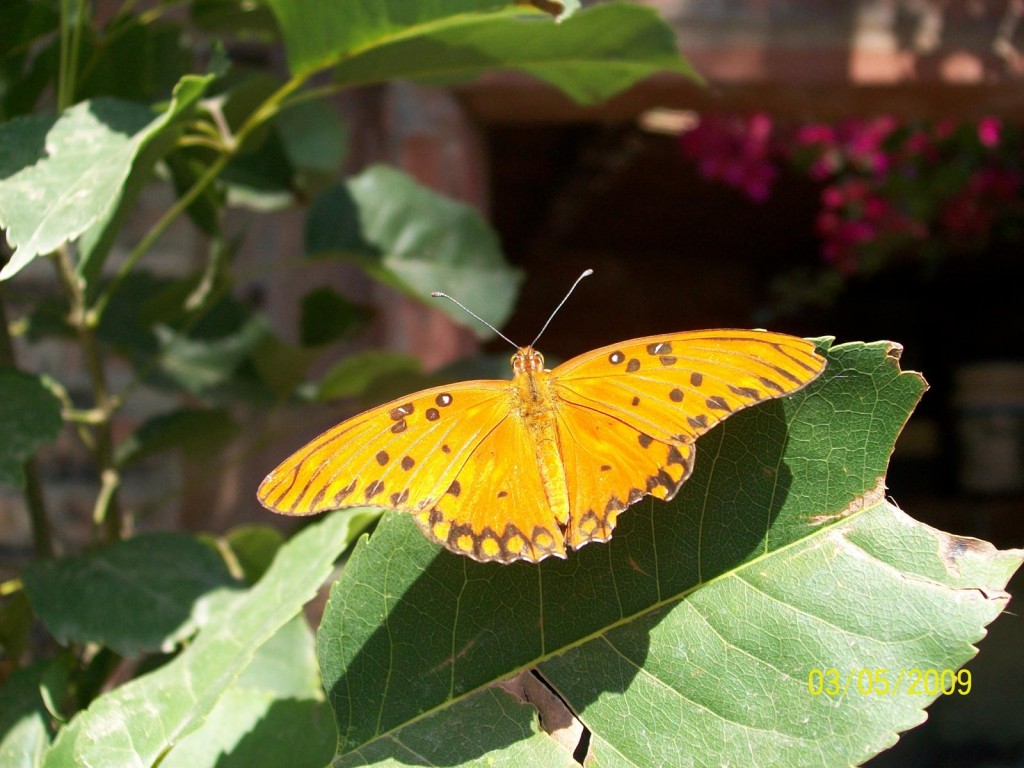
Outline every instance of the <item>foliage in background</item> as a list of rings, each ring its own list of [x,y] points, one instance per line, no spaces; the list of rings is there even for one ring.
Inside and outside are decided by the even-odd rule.
[[[755,764],[781,746],[801,765],[856,762],[876,752],[923,717],[923,707],[938,695],[894,697],[883,706],[807,695],[807,666],[961,666],[1009,596],[1002,590],[1021,556],[932,531],[902,516],[881,497],[888,454],[923,387],[919,376],[900,372],[889,344],[837,346],[827,375],[799,396],[742,414],[702,440],[696,474],[674,504],[640,503],[625,517],[614,541],[538,567],[482,565],[437,550],[402,517],[391,514],[367,540],[380,510],[360,509],[329,515],[286,540],[265,525],[200,536],[174,532],[132,534],[153,498],[129,502],[125,483],[146,461],[176,457],[215,476],[262,443],[255,416],[272,408],[382,392],[380,381],[415,373],[415,360],[378,349],[344,359],[318,377],[313,366],[363,330],[372,311],[323,286],[301,298],[297,344],[278,337],[269,318],[246,300],[234,259],[250,225],[267,211],[306,204],[307,256],[356,264],[372,280],[423,301],[432,288],[454,293],[499,326],[510,313],[521,277],[504,259],[496,236],[477,213],[382,165],[342,176],[347,131],[333,100],[341,91],[403,78],[454,84],[498,68],[537,76],[583,104],[607,98],[656,71],[693,76],[668,27],[648,8],[611,2],[580,12],[578,2],[474,0],[415,3],[406,0],[126,3],[103,19],[77,0],[9,0],[0,10],[0,221],[8,246],[0,273],[0,481],[23,492],[34,547],[0,585],[0,766],[310,766],[421,762],[568,763],[571,755],[539,729],[537,711],[588,726],[592,751],[640,764],[671,762],[683,751],[709,763]],[[54,531],[53,499],[35,454],[62,436],[79,442],[95,466],[87,542]],[[154,248],[173,223],[187,219],[205,249],[178,274],[161,268]],[[509,677],[530,669],[556,684],[565,702],[513,697]],[[315,637],[303,611],[340,560],[342,567]],[[170,202],[136,234],[139,195],[152,184],[166,189]],[[85,382],[67,380],[63,366],[45,372],[49,343],[82,361]],[[867,611],[848,612],[833,590],[875,585]],[[156,392],[164,408],[135,425],[131,408]],[[313,263],[278,256],[273,280]],[[288,71],[252,63],[280,46]],[[894,652],[885,637],[913,637]]]

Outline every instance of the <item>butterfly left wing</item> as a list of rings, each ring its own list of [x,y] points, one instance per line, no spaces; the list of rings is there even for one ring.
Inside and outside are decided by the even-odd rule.
[[[426,535],[455,552],[481,562],[494,561],[505,563],[521,560],[536,562],[550,555],[562,558],[566,556],[563,529],[568,521],[567,511],[557,512],[547,496],[538,465],[536,445],[524,420],[510,413],[478,442],[459,470],[448,492],[428,508],[414,515]]]
[[[566,556],[560,527],[567,522],[553,514],[541,481],[534,445],[521,419],[515,418],[511,408],[512,386],[510,381],[474,381],[422,391],[369,410],[331,428],[286,459],[265,478],[258,491],[259,501],[270,510],[291,515],[307,515],[332,509],[368,505],[410,511],[426,535],[449,549],[481,561],[539,560],[548,555]]]
[[[425,390],[370,409],[325,431],[281,463],[262,482],[257,493],[259,501],[270,510],[291,515],[307,515],[333,509],[367,505],[415,511],[430,507],[443,495],[478,442],[508,415],[508,381],[476,381]]]
[[[756,403],[793,393],[816,379],[826,364],[810,341],[782,334],[740,330],[711,330],[644,338],[605,347],[572,359],[551,371],[558,407],[559,436],[570,498],[571,516],[567,543],[574,548],[610,538],[618,513],[647,494],[670,500],[692,471],[696,439],[729,415]]]

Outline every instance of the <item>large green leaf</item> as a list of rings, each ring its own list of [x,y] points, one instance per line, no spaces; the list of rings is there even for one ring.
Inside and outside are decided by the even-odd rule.
[[[184,738],[160,764],[161,768],[247,768],[253,766],[287,766],[291,768],[323,768],[333,754],[336,737],[332,714],[324,699],[316,662],[313,634],[301,614],[288,622],[257,651],[252,661],[232,687],[228,689],[200,728]]]
[[[172,748],[203,724],[221,697],[233,686],[259,649],[312,598],[338,556],[375,515],[362,510],[351,510],[331,517],[302,531],[280,549],[272,566],[254,587],[214,616],[186,649],[165,666],[96,699],[88,709],[78,715],[59,733],[43,764],[49,768],[77,765],[117,768],[158,765]]]
[[[0,279],[9,279],[37,256],[45,254],[97,227],[105,231],[105,225],[118,215],[125,184],[137,159],[151,143],[163,147],[173,138],[208,82],[206,78],[188,77],[182,80],[168,109],[155,117],[148,106],[106,98],[76,104],[58,117],[38,115],[18,118],[0,126],[0,223],[14,252],[10,260],[0,271]],[[147,154],[149,167],[157,159]]]
[[[370,48],[382,41],[418,34],[425,30],[471,18],[482,17],[509,10],[512,4],[507,0],[442,0],[426,3],[410,3],[403,0],[350,0],[346,2],[325,3],[318,0],[268,0],[282,30],[290,68],[295,75],[308,75],[334,63],[353,52]]]
[[[418,34],[381,41],[375,46],[345,59],[334,69],[337,80],[349,87],[399,78],[414,78],[445,82],[470,79],[496,69],[516,69],[554,85],[579,104],[601,102],[649,76],[663,72],[672,72],[697,79],[696,73],[678,53],[675,35],[653,9],[625,3],[612,3],[585,10],[558,24],[534,18],[488,18],[457,22]]]
[[[528,749],[559,751],[533,724],[534,711],[491,688],[497,681],[535,667],[591,731],[590,751],[608,764],[625,765],[777,765],[829,766],[861,763],[924,718],[923,709],[935,695],[913,695],[906,676],[911,669],[956,669],[972,656],[985,627],[1007,604],[1004,586],[1024,554],[953,536],[917,523],[884,499],[884,474],[894,440],[924,388],[919,375],[900,372],[891,344],[846,344],[831,351],[824,376],[800,393],[738,413],[699,441],[694,475],[670,504],[647,499],[623,514],[613,540],[537,565],[478,564],[428,543],[408,516],[388,514],[369,541],[361,541],[332,591],[319,634],[321,671],[339,724],[338,765],[398,764],[408,760],[516,764],[514,756]],[[902,689],[894,695],[814,695],[807,683],[812,670],[838,670],[844,679],[857,669],[887,669],[891,686],[903,669]]]
[[[431,291],[438,290],[455,296],[493,325],[500,326],[511,313],[522,273],[505,262],[495,233],[474,208],[438,194],[412,180],[408,175],[384,165],[376,165],[325,192],[311,207],[307,227],[307,251],[316,256],[335,254],[352,257],[374,277],[418,298],[429,300]],[[492,333],[450,302],[433,300],[437,307],[458,322],[469,325],[483,339]]]
[[[34,610],[54,637],[61,643],[97,643],[127,655],[142,651],[171,650],[175,644],[195,631],[195,614],[201,598],[217,588],[231,585],[232,581],[222,560],[215,552],[189,535],[168,532],[141,535],[83,555],[35,561],[27,567],[22,576]]]
[[[31,666],[15,670],[0,686],[0,764],[6,768],[37,768],[41,763],[42,757],[51,740],[47,724],[48,717],[40,692],[41,676],[49,664],[45,662],[38,662]]]
[[[62,427],[61,406],[60,402],[38,377],[9,368],[0,367],[0,436],[0,483],[20,486],[24,483],[23,464],[41,446],[53,441]]]
[[[672,71],[695,77],[695,73],[677,52],[674,34],[653,9],[625,3],[604,5],[574,14],[558,25],[539,13],[525,13],[521,5],[493,0],[446,0],[430,3],[410,3],[403,0],[360,0],[342,3],[300,2],[293,0],[269,0],[282,27],[291,70],[300,77],[332,66],[340,83],[350,86],[402,78],[445,80],[471,78],[491,69],[519,69],[553,84],[582,104],[605,99],[643,78],[657,72]],[[564,18],[577,4],[565,4]]]

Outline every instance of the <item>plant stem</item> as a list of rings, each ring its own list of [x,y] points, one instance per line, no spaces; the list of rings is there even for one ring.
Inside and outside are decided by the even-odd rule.
[[[192,185],[160,218],[149,230],[126,257],[114,277],[103,289],[89,311],[89,320],[93,325],[97,324],[110,299],[122,282],[152,245],[204,190],[220,176],[224,169],[238,152],[250,134],[275,116],[291,94],[305,82],[305,78],[293,78],[266,100],[246,121],[233,137],[226,134],[222,136],[222,151],[199,178]]]
[[[107,541],[117,541],[121,536],[122,516],[117,493],[120,483],[120,476],[114,460],[113,418],[119,401],[110,395],[102,354],[95,334],[96,316],[87,310],[85,286],[80,276],[76,274],[67,246],[63,246],[52,254],[59,279],[69,300],[70,309],[69,322],[77,332],[92,390],[95,418],[93,433],[94,439],[93,451],[102,484],[94,509],[94,523],[103,526]]]
[[[54,550],[37,461],[34,457],[29,457],[24,464],[24,495],[31,525],[35,552],[38,557],[49,557],[54,554]],[[16,359],[14,347],[10,337],[2,284],[0,284],[0,365],[16,368]]]
[[[79,61],[81,37],[85,13],[84,0],[62,0],[60,7],[60,65],[57,93],[57,111],[60,112],[73,104],[77,85],[77,69]]]
[[[38,558],[46,558],[51,557],[55,554],[37,460],[33,455],[24,464],[24,493],[31,523],[35,553]]]

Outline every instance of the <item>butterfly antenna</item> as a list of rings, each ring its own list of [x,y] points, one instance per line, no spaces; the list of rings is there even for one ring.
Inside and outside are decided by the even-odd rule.
[[[430,295],[435,298],[444,298],[450,300],[467,313],[484,325],[496,333],[500,337],[517,349],[520,348],[500,331],[491,324],[478,315],[456,299],[445,293],[438,291],[432,291]]]
[[[560,309],[565,303],[581,281],[585,278],[593,274],[593,270],[588,268],[582,273],[581,273],[572,286],[551,314],[530,346],[533,347],[542,335]]]

